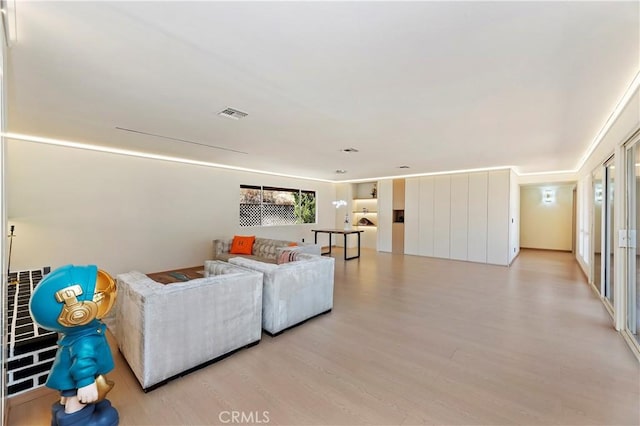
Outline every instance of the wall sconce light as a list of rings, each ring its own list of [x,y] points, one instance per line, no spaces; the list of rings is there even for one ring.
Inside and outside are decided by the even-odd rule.
[[[543,203],[548,204],[552,204],[555,200],[555,191],[551,189],[547,189],[543,190]]]
[[[602,203],[603,193],[602,185],[598,184],[595,187],[594,201],[597,203]]]
[[[337,201],[333,201],[332,203],[335,207],[337,209],[343,206],[346,206],[347,204],[348,203],[344,200],[335,200]]]

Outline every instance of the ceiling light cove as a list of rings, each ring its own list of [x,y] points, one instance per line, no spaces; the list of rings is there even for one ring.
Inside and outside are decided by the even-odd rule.
[[[0,135],[4,138],[36,143],[100,152],[155,160],[166,161],[185,164],[208,167],[232,170],[291,178],[296,179],[301,179],[320,182],[336,183],[332,180],[293,175],[262,170],[233,166],[222,164],[164,155],[156,154],[125,149],[72,141],[6,132],[2,132]]]

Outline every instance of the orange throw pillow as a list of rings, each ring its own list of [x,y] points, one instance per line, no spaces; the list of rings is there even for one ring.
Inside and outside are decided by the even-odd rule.
[[[252,255],[252,248],[255,240],[255,236],[234,236],[232,244],[230,250],[230,254],[243,254]]]
[[[293,247],[299,245],[295,242],[291,242],[287,245],[290,247]]]

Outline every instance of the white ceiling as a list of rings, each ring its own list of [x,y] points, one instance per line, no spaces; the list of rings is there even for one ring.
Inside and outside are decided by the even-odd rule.
[[[640,68],[640,11],[638,2],[223,2],[98,2],[17,2],[17,40],[8,51],[8,130],[12,132],[135,150],[320,179],[341,180],[499,166],[515,166],[520,173],[573,170]],[[116,126],[246,152],[240,153],[117,130]],[[227,106],[250,114],[238,122],[215,115]],[[355,155],[339,151],[350,146],[361,150]],[[347,169],[346,175],[336,175],[335,169]]]

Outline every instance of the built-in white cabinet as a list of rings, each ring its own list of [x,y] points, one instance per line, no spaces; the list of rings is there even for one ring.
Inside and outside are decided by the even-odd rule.
[[[405,179],[404,239],[404,254],[435,257],[501,265],[508,265],[518,252],[519,192],[515,175],[510,169],[492,171],[433,176]],[[392,222],[392,180],[379,181],[379,203],[378,250],[391,252]]]
[[[510,179],[509,170],[502,171],[493,171],[488,174],[488,202],[487,225],[487,263],[493,264],[504,265],[509,264],[509,215]]]
[[[419,211],[420,195],[420,178],[410,178],[405,180],[405,193],[404,216],[405,220],[404,227],[404,254],[419,255],[420,235]]]
[[[451,176],[451,202],[450,215],[451,219],[450,230],[450,258],[453,259],[466,261],[468,258],[468,243],[469,195],[469,174],[457,174]]]
[[[434,257],[446,258],[450,258],[450,219],[451,197],[451,175],[435,176],[434,187]]]
[[[488,216],[488,174],[487,172],[469,173],[469,196],[468,200],[469,210],[468,222],[467,245],[467,259],[472,262],[487,263],[487,250]]]
[[[419,210],[418,214],[419,218],[419,228],[420,232],[419,239],[419,254],[423,256],[434,256],[434,208],[435,186],[435,178],[432,176],[420,177],[420,189]]]

